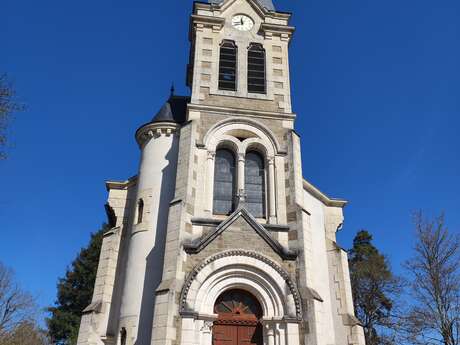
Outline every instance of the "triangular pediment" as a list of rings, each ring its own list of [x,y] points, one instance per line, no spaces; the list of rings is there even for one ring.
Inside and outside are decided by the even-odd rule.
[[[197,240],[184,244],[184,250],[190,254],[195,254],[199,253],[226,231],[232,227],[235,224],[243,222],[247,224],[249,228],[262,238],[274,252],[278,254],[283,260],[295,260],[297,257],[297,253],[286,248],[275,239],[272,236],[267,229],[266,229],[260,224],[257,221],[244,207],[238,209],[223,222],[214,229]]]

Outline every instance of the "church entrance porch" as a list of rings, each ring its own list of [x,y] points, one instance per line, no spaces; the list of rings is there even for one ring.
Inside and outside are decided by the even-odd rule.
[[[276,263],[258,253],[241,250],[232,250],[210,257],[196,267],[185,282],[181,297],[180,313],[182,318],[180,344],[185,345],[299,345],[299,323],[302,319],[300,301],[297,289],[287,273]]]

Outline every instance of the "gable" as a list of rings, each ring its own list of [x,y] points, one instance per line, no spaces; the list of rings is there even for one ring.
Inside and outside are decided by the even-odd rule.
[[[184,244],[184,250],[190,254],[197,254],[213,243],[217,241],[219,245],[222,249],[236,248],[259,250],[263,247],[268,251],[274,252],[280,256],[283,260],[295,260],[297,257],[297,253],[284,247],[260,224],[256,220],[245,208],[240,208],[213,230],[196,240],[192,242]]]

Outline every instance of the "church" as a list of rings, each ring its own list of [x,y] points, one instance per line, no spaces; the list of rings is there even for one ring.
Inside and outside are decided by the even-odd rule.
[[[295,131],[296,114],[292,111],[289,59],[289,48],[295,29],[290,24],[291,13],[278,11],[271,0],[211,0],[194,3],[190,21],[190,59],[187,68],[187,81],[191,96],[171,95],[154,117],[138,129],[135,135],[141,154],[138,175],[127,180],[106,182],[108,197],[106,208],[111,228],[104,236],[92,303],[84,310],[77,345],[365,345],[363,330],[354,313],[347,254],[336,242],[336,233],[344,223],[343,210],[348,202],[327,196],[303,177],[300,137]]]

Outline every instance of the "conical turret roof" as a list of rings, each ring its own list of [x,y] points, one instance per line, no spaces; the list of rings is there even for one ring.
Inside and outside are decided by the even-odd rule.
[[[180,124],[184,123],[186,120],[186,114],[187,104],[191,98],[184,96],[174,96],[172,95],[161,108],[151,121],[153,123],[164,122],[168,122]]]

